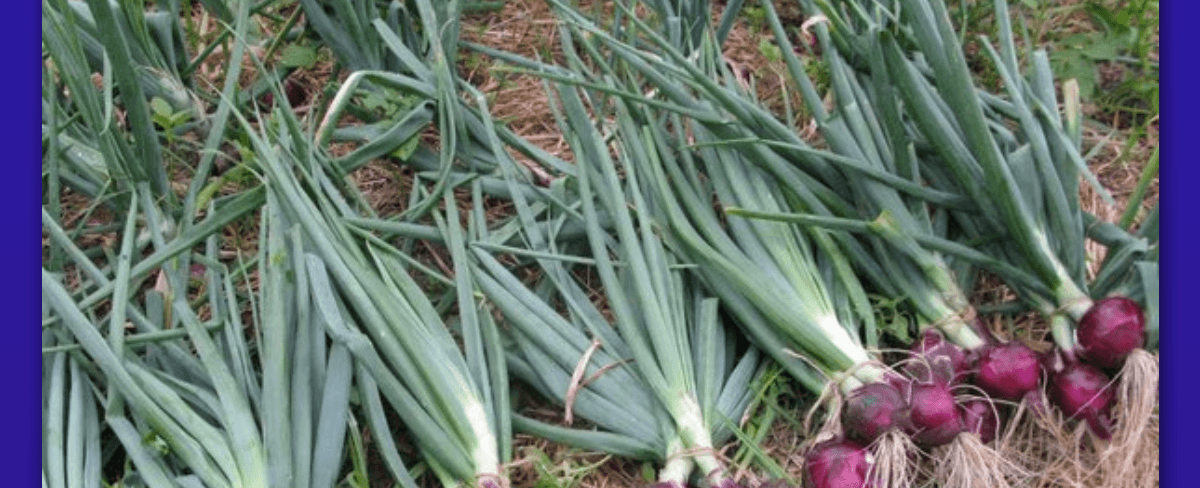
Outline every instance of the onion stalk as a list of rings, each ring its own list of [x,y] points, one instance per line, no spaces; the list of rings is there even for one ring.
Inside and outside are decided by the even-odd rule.
[[[631,168],[640,164],[646,149],[638,145],[639,138],[624,137],[612,156],[605,136],[592,125],[576,90],[559,86],[558,97],[563,103],[565,131],[577,161],[579,211],[560,212],[551,225],[540,224],[519,192],[513,192],[523,235],[546,278],[537,288],[527,289],[481,246],[474,247],[479,267],[477,279],[488,298],[500,308],[515,329],[514,373],[536,387],[538,392],[603,427],[604,432],[590,432],[553,426],[525,418],[517,426],[562,442],[662,462],[656,486],[684,486],[696,471],[705,486],[737,487],[715,450],[728,438],[752,398],[750,385],[761,373],[758,350],[738,346],[719,318],[716,299],[706,297],[656,238],[653,223],[628,207],[643,208]],[[544,229],[557,229],[580,217],[587,231],[586,259],[599,276],[614,319],[609,323],[590,301],[559,255],[554,236]],[[518,185],[514,162],[502,168],[509,185]],[[616,234],[610,236],[601,226],[600,212],[610,216]],[[562,317],[547,304],[561,299],[567,306],[569,317]],[[622,133],[636,127],[627,115],[618,115]],[[617,176],[618,167],[627,170],[624,184]],[[639,446],[633,453],[626,446]]]
[[[907,429],[909,405],[893,382],[899,376],[880,366],[874,355],[859,341],[858,318],[863,316],[853,297],[864,297],[857,281],[830,238],[821,234],[806,235],[782,225],[731,219],[727,231],[705,201],[707,194],[687,185],[687,177],[669,149],[667,136],[647,130],[645,138],[656,142],[661,149],[651,157],[652,164],[642,171],[658,186],[650,190],[653,205],[660,208],[668,241],[677,252],[700,265],[696,271],[729,307],[751,338],[811,389],[819,393],[828,385],[847,395],[842,413],[846,436],[868,445],[888,432]],[[753,198],[764,204],[779,204],[787,198],[733,152],[717,147],[700,149],[700,157],[685,164],[703,164],[712,180],[717,198],[726,203]],[[692,129],[699,141],[712,136],[697,126]]]
[[[377,386],[368,395],[382,394],[413,433],[419,447],[442,485],[487,488],[508,485],[501,465],[511,455],[507,387],[504,361],[497,342],[487,338],[496,334],[494,325],[486,315],[474,314],[476,303],[469,288],[458,282],[459,322],[463,342],[462,349],[431,302],[405,268],[408,261],[400,250],[348,226],[346,217],[361,217],[333,182],[338,169],[333,162],[306,149],[291,145],[305,139],[297,123],[286,111],[279,136],[257,132],[243,119],[272,196],[279,204],[280,212],[295,223],[306,244],[304,266],[313,283],[325,286],[314,298],[314,309],[320,313],[334,342],[347,347],[361,375]],[[392,435],[379,418],[371,424],[380,438]],[[456,259],[455,266],[460,269],[466,264]]]

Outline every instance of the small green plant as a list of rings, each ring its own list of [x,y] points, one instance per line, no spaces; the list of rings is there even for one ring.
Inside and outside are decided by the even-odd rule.
[[[165,439],[163,439],[157,432],[149,431],[143,437],[143,442],[160,455],[165,456],[171,452],[171,448]]]
[[[1153,59],[1157,46],[1152,34],[1158,29],[1158,1],[1143,0],[1118,3],[1115,7],[1101,2],[1088,2],[1082,6],[1098,30],[1072,34],[1057,40],[1051,60],[1059,78],[1078,80],[1082,97],[1096,101],[1106,112],[1121,112],[1148,118],[1157,113],[1158,99],[1158,65]],[[1107,84],[1100,74],[1100,68],[1107,65],[1115,68],[1120,76],[1115,85]]]
[[[913,332],[915,321],[910,312],[904,308],[905,297],[891,298],[883,296],[874,296],[874,309],[876,316],[876,321],[881,332],[893,338],[901,344],[910,344],[914,341]]]
[[[584,478],[606,462],[610,457],[605,457],[599,461],[592,463],[585,462],[578,458],[578,451],[567,451],[552,457],[540,449],[532,446],[523,450],[524,458],[533,460],[533,465],[538,477],[534,484],[534,488],[573,488],[579,486]]]
[[[779,47],[766,37],[763,37],[758,44],[757,48],[764,58],[769,63],[773,65],[778,64],[782,62],[782,54]]]
[[[380,119],[390,119],[398,115],[406,113],[420,100],[418,96],[404,93],[385,87],[378,87],[371,90],[364,90],[360,96],[356,97],[358,104]]]
[[[151,113],[152,121],[163,130],[169,143],[174,142],[174,129],[190,120],[191,116],[190,112],[186,110],[177,110],[173,107],[165,100],[159,97],[153,97],[150,102]]]
[[[480,53],[472,51],[468,53],[466,57],[461,61],[468,71],[472,72],[481,71],[487,69],[487,62]]]
[[[370,488],[370,482],[371,480],[367,460],[367,453],[364,441],[363,436],[358,427],[357,422],[352,414],[346,418],[351,428],[347,429],[349,436],[349,444],[348,449],[350,456],[352,469],[347,473],[343,479],[343,485],[355,488]]]
[[[1079,83],[1082,96],[1091,98],[1096,92],[1099,80],[1097,63],[1114,61],[1128,41],[1127,38],[1107,36],[1100,32],[1088,32],[1069,35],[1059,40],[1056,51],[1050,57],[1058,76],[1067,79],[1076,79]]]
[[[283,67],[308,69],[313,67],[318,62],[318,55],[316,49],[309,46],[294,44],[290,44],[283,48],[281,52],[280,63]]]
[[[823,93],[829,90],[832,83],[832,76],[828,64],[824,63],[821,59],[813,57],[805,57],[802,61],[806,75],[810,78],[819,92]]]
[[[1143,67],[1149,67],[1151,54],[1156,50],[1157,45],[1152,35],[1157,29],[1159,17],[1158,1],[1143,0],[1130,2],[1121,2],[1122,8],[1113,10],[1097,2],[1089,2],[1085,8],[1088,12],[1104,29],[1110,35],[1117,36],[1128,42],[1129,51]]]
[[[747,410],[748,414],[742,425],[730,425],[738,440],[738,446],[733,455],[733,462],[738,465],[752,465],[759,471],[774,479],[786,479],[788,475],[784,468],[761,448],[774,428],[777,422],[782,422],[791,428],[802,429],[802,414],[789,405],[785,405],[785,401],[795,389],[795,385],[790,383],[784,370],[777,365],[771,365],[769,370],[754,386],[754,399]],[[738,420],[731,418],[730,422]]]
[[[497,87],[487,93],[487,102],[491,105],[495,104],[497,94],[502,91],[512,88],[515,84],[514,78],[510,77],[511,70],[507,69],[503,62],[495,61],[487,68],[489,76],[497,83]]]
[[[407,112],[419,100],[416,96],[405,94],[385,88],[366,92],[358,99],[361,106],[382,120],[389,120]],[[415,136],[391,153],[395,157],[402,160],[408,159],[416,150],[419,144],[419,137]]]
[[[760,6],[743,6],[742,11],[749,25],[750,31],[755,32],[766,31],[766,11]]]

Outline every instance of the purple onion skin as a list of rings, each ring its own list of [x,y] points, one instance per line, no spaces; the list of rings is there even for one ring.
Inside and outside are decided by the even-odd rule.
[[[1069,362],[1052,376],[1050,383],[1049,394],[1051,401],[1070,417],[1084,419],[1095,434],[1100,438],[1106,440],[1111,439],[1111,424],[1108,412],[1115,401],[1115,393],[1106,374],[1093,366],[1080,362]]]
[[[905,368],[910,377],[921,383],[936,383],[946,385],[955,384],[964,378],[969,367],[970,361],[966,352],[960,347],[946,340],[941,333],[934,329],[926,329],[921,338],[913,346],[910,351],[910,360]]]
[[[826,441],[818,444],[805,456],[804,467],[804,486],[816,488],[871,488],[874,484],[867,479],[869,465],[866,450],[863,446],[848,439]]]
[[[870,383],[853,391],[845,401],[842,417],[842,423],[847,436],[852,440],[868,445],[881,435],[893,428],[907,429],[910,425],[909,414],[909,407],[900,390],[888,383]]]
[[[914,384],[911,389],[910,402],[911,408],[910,412],[911,426],[909,433],[913,441],[920,447],[928,449],[949,443],[964,430],[963,420],[953,395],[947,385],[934,383]]]
[[[967,400],[959,404],[962,416],[965,431],[978,435],[982,443],[986,444],[994,440],[998,432],[999,420],[993,403],[989,399],[978,398]]]
[[[1041,371],[1041,367],[1038,355],[1021,342],[1011,341],[1006,343],[990,346],[981,354],[974,383],[993,397],[1014,401],[1021,399],[1026,393],[1037,389]]]
[[[1131,299],[1117,296],[1106,298],[1096,301],[1080,320],[1077,329],[1079,348],[1084,358],[1100,368],[1114,368],[1120,366],[1126,356],[1133,350],[1144,346],[1145,338],[1145,316],[1139,305]]]

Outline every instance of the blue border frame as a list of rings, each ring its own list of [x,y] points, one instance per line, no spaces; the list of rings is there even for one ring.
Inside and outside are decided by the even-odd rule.
[[[40,108],[41,58],[40,35],[40,4],[32,2],[13,2],[5,12],[10,24],[0,31],[0,44],[7,49],[7,64],[14,70],[0,80],[8,94],[0,120],[0,142],[6,162],[7,188],[0,192],[0,208],[5,209],[9,238],[0,239],[0,252],[8,261],[7,272],[10,279],[0,282],[6,307],[6,340],[0,342],[0,358],[4,358],[6,401],[0,403],[0,410],[8,421],[4,429],[7,442],[0,443],[6,483],[15,486],[39,486],[41,475],[41,423],[40,326],[40,277],[41,247],[34,235],[40,235],[41,153]]]
[[[1163,486],[1186,486],[1188,479],[1194,479],[1195,464],[1185,443],[1197,430],[1197,420],[1185,406],[1191,405],[1197,392],[1195,381],[1187,372],[1191,369],[1188,360],[1197,342],[1197,330],[1188,323],[1185,294],[1190,292],[1190,281],[1197,273],[1196,255],[1185,243],[1197,236],[1187,201],[1194,197],[1188,181],[1196,181],[1196,166],[1189,163],[1195,156],[1189,143],[1194,141],[1195,126],[1189,124],[1200,111],[1194,80],[1196,65],[1187,54],[1192,47],[1190,34],[1196,33],[1194,21],[1200,5],[1186,0],[1168,0],[1160,3],[1161,65],[1161,137],[1160,193],[1162,254],[1161,258],[1162,305],[1160,342],[1161,374],[1161,415],[1160,446]]]

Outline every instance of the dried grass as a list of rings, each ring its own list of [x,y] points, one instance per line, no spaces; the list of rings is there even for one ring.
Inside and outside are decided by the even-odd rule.
[[[1097,453],[1097,464],[1100,468],[1103,488],[1132,488],[1158,485],[1158,462],[1159,446],[1158,423],[1158,394],[1159,372],[1158,356],[1138,348],[1127,358],[1121,373],[1117,376],[1117,402],[1113,409],[1115,428],[1112,440]]]
[[[1028,471],[991,446],[983,444],[979,436],[972,433],[959,434],[949,445],[936,449],[933,455],[934,461],[933,477],[943,488],[968,488],[980,486],[999,488],[1007,488],[1012,486],[1009,481],[1015,479],[1023,479],[1028,477]]]
[[[1120,400],[1113,411],[1117,426],[1111,441],[1103,441],[1092,434],[1085,423],[1066,418],[1058,409],[1043,405],[1038,409],[1024,402],[1012,412],[1007,429],[993,448],[1007,465],[1002,471],[1013,485],[1043,488],[1091,487],[1110,488],[1125,488],[1158,486],[1157,358],[1144,352],[1134,356],[1118,388]]]
[[[368,204],[380,216],[393,216],[401,213],[407,208],[409,196],[413,188],[414,178],[411,168],[403,166],[396,166],[379,161],[375,161],[356,170],[349,175],[350,181],[362,194]]]
[[[1009,426],[1001,437],[996,442],[995,449],[1007,459],[1023,467],[1032,476],[1019,482],[1023,485],[1042,486],[1074,486],[1073,482],[1062,482],[1080,479],[1078,474],[1084,471],[1077,436],[1066,428],[1062,418],[1046,408],[1031,408],[1026,402],[1018,405],[1009,419]]]
[[[487,96],[491,115],[516,134],[550,154],[566,161],[573,161],[573,156],[553,116],[543,81],[535,76],[494,72],[495,62],[486,56],[465,51],[459,58],[469,60],[460,67],[461,75]],[[561,49],[558,44],[557,20],[546,1],[540,0],[508,0],[500,11],[481,16],[471,16],[463,19],[462,36],[465,40],[514,53],[530,59],[561,60]],[[523,155],[513,152],[515,158],[532,166]]]
[[[870,448],[873,459],[873,463],[867,474],[867,479],[874,479],[874,488],[907,488],[913,486],[917,473],[916,455],[919,451],[909,435],[894,429],[884,433]]]

